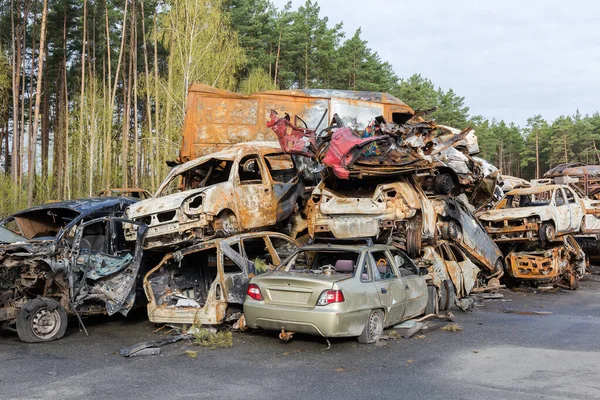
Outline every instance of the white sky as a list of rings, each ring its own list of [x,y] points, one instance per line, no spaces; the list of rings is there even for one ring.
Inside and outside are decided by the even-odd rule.
[[[331,24],[343,21],[346,37],[351,37],[358,27],[362,27],[362,36],[383,60],[390,62],[399,77],[407,77],[417,72],[444,89],[452,88],[457,94],[464,97],[471,114],[510,121],[524,126],[528,117],[538,114],[549,120],[565,114],[573,114],[578,108],[582,114],[600,112],[600,1],[575,0],[567,1],[545,0],[505,0],[501,1],[443,0],[412,2],[389,0],[320,0],[321,16],[328,16]],[[272,0],[280,9],[288,0]],[[293,10],[305,2],[293,0]]]

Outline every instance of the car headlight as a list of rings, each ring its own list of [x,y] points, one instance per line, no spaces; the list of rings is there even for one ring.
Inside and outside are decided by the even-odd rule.
[[[191,215],[195,215],[199,214],[203,212],[203,208],[204,194],[197,194],[186,199],[183,204],[183,210],[185,214]]]

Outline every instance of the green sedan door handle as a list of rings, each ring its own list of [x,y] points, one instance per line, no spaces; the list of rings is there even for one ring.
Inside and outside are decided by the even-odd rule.
[[[382,294],[386,294],[388,293],[387,289],[383,288],[380,289],[380,290]]]

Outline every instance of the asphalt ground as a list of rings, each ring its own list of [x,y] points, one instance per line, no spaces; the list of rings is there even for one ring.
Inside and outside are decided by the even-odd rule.
[[[469,312],[454,311],[456,322],[463,330],[458,332],[430,329],[413,338],[384,341],[376,345],[360,345],[353,339],[334,340],[329,350],[322,338],[297,335],[288,343],[282,343],[275,332],[233,332],[233,347],[211,350],[183,341],[162,347],[160,355],[126,358],[119,355],[119,349],[142,341],[164,338],[164,330],[154,333],[158,326],[147,321],[143,309],[126,318],[95,318],[86,320],[89,337],[80,332],[74,320],[63,339],[43,344],[23,344],[13,332],[0,333],[0,399],[150,399],[154,398],[267,399],[336,399],[340,398],[423,399],[600,399],[600,276],[587,276],[577,291],[538,292],[530,291],[503,291],[504,299],[486,300]],[[546,315],[505,313],[506,310],[552,312]],[[195,359],[184,354],[186,350],[199,351]],[[444,326],[446,321],[431,321],[431,325]]]

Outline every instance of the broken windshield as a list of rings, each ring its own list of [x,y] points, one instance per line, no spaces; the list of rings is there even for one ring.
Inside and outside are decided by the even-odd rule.
[[[27,239],[24,237],[16,234],[3,227],[0,227],[0,243],[13,243],[26,241]]]
[[[506,196],[505,200],[500,202],[497,209],[520,208],[537,207],[549,205],[552,195],[552,191],[543,191],[543,192],[528,194],[510,194]]]
[[[341,274],[354,276],[356,270],[356,266],[360,253],[346,250],[300,250],[277,269],[279,271],[293,272],[296,273],[300,272],[322,274]]]
[[[231,160],[210,159],[201,164],[188,169],[176,175],[172,176],[168,182],[161,185],[162,189],[157,193],[157,197],[164,196],[188,190],[211,186],[220,183],[228,181],[233,163]]]

